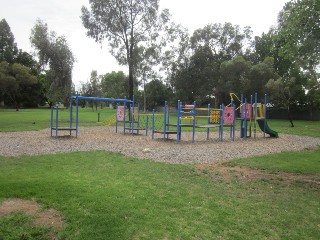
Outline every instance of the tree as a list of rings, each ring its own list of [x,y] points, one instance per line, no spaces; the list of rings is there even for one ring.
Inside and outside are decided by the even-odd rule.
[[[265,86],[268,82],[270,79],[277,80],[279,77],[274,68],[274,59],[271,57],[266,57],[263,62],[253,65],[250,69],[248,76],[248,83],[246,89],[246,93],[248,94],[252,94],[257,93],[260,100],[263,100],[263,97],[266,92],[266,88]]]
[[[146,103],[147,109],[153,109],[159,106],[163,106],[165,101],[167,100],[170,95],[170,89],[169,89],[164,85],[162,81],[158,80],[153,80],[148,83],[147,83],[145,87],[147,103],[147,105]]]
[[[89,96],[98,97],[102,97],[101,85],[100,80],[98,74],[96,70],[92,70],[89,83],[88,84],[87,95]],[[96,109],[97,111],[98,103],[97,101],[94,102],[92,102],[92,108],[94,104]]]
[[[64,36],[58,36],[53,31],[49,33],[47,24],[43,23],[41,20],[37,20],[36,24],[32,30],[30,40],[32,45],[37,51],[38,57],[41,65],[47,76],[47,96],[50,102],[63,101],[67,107],[68,105],[68,101],[72,85],[72,74],[73,64],[75,60],[72,52]]]
[[[128,92],[128,86],[127,82],[128,76],[125,75],[124,72],[120,71],[117,72],[113,71],[113,72],[102,75],[101,84],[102,91],[104,96],[108,98],[124,98]]]
[[[14,41],[14,35],[13,35],[9,26],[5,19],[2,19],[0,22],[0,62],[5,61],[11,64],[14,62],[15,57],[18,52],[18,50],[15,42]]]
[[[15,79],[10,73],[10,66],[7,62],[3,61],[1,62],[0,63],[0,96],[1,106],[4,106],[5,104],[5,96],[11,91],[17,91],[18,87],[16,83]]]
[[[176,73],[173,80],[174,88],[176,92],[178,98],[183,101],[189,103],[195,101],[195,100],[201,103],[208,101],[208,97],[213,94],[214,80],[214,57],[211,50],[208,46],[205,46],[196,48],[194,55],[191,56],[190,61],[186,67],[181,66],[180,69]]]
[[[35,95],[33,91],[34,87],[38,84],[37,79],[35,75],[33,75],[31,69],[27,67],[17,63],[9,64],[5,62],[0,62],[0,89],[2,100],[6,97],[7,102],[11,102],[15,106],[18,111],[22,103],[27,102],[26,99],[30,102],[30,97],[34,97]]]
[[[26,52],[21,49],[20,48],[16,56],[15,61],[15,62],[25,66],[31,69],[32,72],[37,75],[40,73],[40,67],[38,63],[31,54],[30,54]]]
[[[203,29],[197,29],[193,34],[191,38],[191,47],[194,49],[200,46],[209,46],[214,55],[220,56],[221,62],[228,60],[230,60],[236,56],[243,54],[246,43],[251,40],[251,32],[250,27],[245,27],[242,33],[239,25],[233,25],[229,22],[222,24],[218,23],[206,25]]]
[[[238,56],[233,59],[232,60],[223,62],[220,67],[221,79],[219,83],[220,89],[223,89],[223,92],[228,93],[235,93],[238,95],[242,93],[245,94],[252,94],[251,89],[250,90],[251,85],[248,78],[251,67],[251,63],[247,61],[242,56]],[[229,97],[229,95],[226,96]]]
[[[298,61],[300,65],[306,69],[315,69],[320,61],[320,2],[313,0],[293,0],[287,3],[286,3],[278,18],[278,30],[279,32],[278,37],[282,44],[280,55],[294,63]]]
[[[193,34],[190,40],[192,50],[197,48],[206,46],[210,48],[213,55],[212,67],[213,71],[212,77],[213,79],[212,93],[215,97],[216,103],[226,102],[229,95],[228,91],[225,87],[224,79],[222,78],[221,73],[220,67],[223,62],[232,60],[238,56],[244,55],[248,50],[251,45],[251,35],[252,33],[250,27],[246,27],[242,30],[238,25],[233,25],[230,23],[219,24],[221,23],[217,23],[213,24],[207,24],[204,28],[196,30]]]
[[[100,0],[92,0],[90,2],[91,12],[86,7],[82,7],[82,21],[84,26],[87,30],[87,36],[94,38],[97,42],[101,42],[105,39],[107,39],[111,48],[111,54],[117,59],[120,64],[128,65],[129,71],[128,84],[129,82],[129,98],[133,98],[134,84],[134,79],[135,71],[137,67],[139,59],[139,46],[154,47],[159,37],[158,31],[161,31],[169,20],[169,14],[168,10],[165,10],[159,14],[159,0],[112,0],[108,1]]]
[[[298,64],[294,64],[287,74],[277,79],[271,79],[267,82],[266,87],[269,92],[271,102],[273,102],[276,106],[281,107],[287,109],[288,117],[292,127],[294,127],[291,111],[292,107],[303,106],[305,95],[305,91],[303,87],[307,80],[305,74],[301,70],[301,66]]]

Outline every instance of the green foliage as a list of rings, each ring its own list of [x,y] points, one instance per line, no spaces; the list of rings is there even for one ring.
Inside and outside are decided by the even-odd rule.
[[[14,41],[14,37],[8,24],[5,19],[2,19],[0,22],[0,62],[5,61],[11,64],[13,63],[16,55],[18,51],[16,44]]]
[[[196,100],[202,103],[208,101],[209,96],[213,94],[214,79],[214,75],[215,71],[213,63],[214,63],[214,57],[211,50],[208,46],[200,47],[195,50],[194,54],[190,58],[190,62],[185,66],[181,66],[181,68],[176,71],[174,78],[172,82],[177,95],[176,97],[182,101],[188,103],[192,102]]]
[[[302,66],[306,69],[315,69],[320,61],[320,2],[313,0],[297,0],[286,3],[282,11],[280,12],[278,20],[279,28],[279,37],[283,42],[282,47],[280,52],[282,56],[293,61],[299,61]]]
[[[37,156],[27,156],[10,158],[0,157],[0,199],[12,196],[28,199],[35,198],[46,206],[55,208],[63,215],[67,224],[65,229],[59,235],[68,239],[193,239],[262,239],[266,238],[311,239],[319,239],[319,188],[303,184],[283,184],[266,180],[242,181],[236,178],[226,180],[215,172],[195,170],[195,166],[167,164],[125,157],[119,154],[101,151]]]
[[[96,70],[92,70],[90,78],[90,80],[85,83],[81,83],[81,86],[80,95],[94,97],[103,97],[102,86],[101,80],[102,76],[98,76],[98,74]],[[96,109],[97,110],[99,103],[100,102],[94,101],[88,101],[89,105],[93,108],[94,104]],[[79,105],[83,106],[83,108],[86,104],[86,101],[82,100],[81,99]]]
[[[251,40],[251,32],[249,27],[244,28],[242,31],[238,25],[232,25],[231,23],[219,24],[209,24],[203,28],[195,30],[190,40],[187,35],[183,35],[180,47],[180,59],[179,64],[172,63],[172,70],[171,83],[179,99],[185,99],[189,102],[193,100],[197,100],[203,103],[213,101],[209,98],[214,96],[216,103],[230,102],[229,92],[234,92],[234,87],[240,85],[240,81],[243,81],[243,72],[246,72],[250,64],[239,56],[252,52],[248,44]],[[188,58],[188,50],[187,43],[193,52]],[[228,67],[236,72],[232,72],[226,71]],[[241,64],[246,67],[242,70],[239,68]],[[227,65],[228,60],[231,64]]]
[[[250,91],[253,84],[249,79],[249,75],[251,68],[251,63],[247,61],[241,56],[238,56],[233,59],[229,61],[225,61],[221,64],[220,68],[221,78],[219,82],[219,89],[227,93],[241,93],[249,95],[253,93]]]
[[[116,0],[108,1],[97,0],[93,1],[90,1],[90,10],[83,6],[82,9],[82,21],[84,26],[87,30],[87,36],[94,38],[97,42],[101,42],[106,38],[111,48],[111,54],[117,59],[120,64],[128,65],[129,71],[129,76],[128,80],[129,86],[129,98],[132,98],[134,90],[134,75],[139,64],[143,59],[138,55],[145,51],[138,51],[142,46],[146,48],[156,49],[156,45],[162,45],[157,41],[160,38],[159,33],[166,25],[170,16],[168,10],[165,10],[159,13],[159,0],[136,0],[132,1]]]
[[[214,53],[220,56],[220,61],[230,60],[234,57],[243,53],[243,49],[244,41],[251,38],[249,30],[247,26],[242,33],[238,25],[232,25],[231,23],[227,23],[223,24],[216,23],[214,24],[209,24],[201,29],[197,29],[193,34],[190,40],[192,48],[195,49],[200,46],[209,46]]]
[[[35,105],[41,101],[41,91],[39,91],[39,87],[41,90],[41,86],[38,82],[36,77],[31,70],[31,69],[23,65],[17,63],[11,64],[6,63],[8,62],[0,62],[0,100],[5,102],[7,104],[16,107],[17,111],[22,104],[26,106],[34,104]]]
[[[48,70],[45,72],[47,81],[46,85],[47,91],[46,90],[47,96],[50,102],[54,102],[63,101],[67,106],[68,99],[70,94],[72,83],[72,74],[73,64],[75,60],[67,41],[64,36],[56,36],[55,32],[49,32],[47,24],[41,21],[42,20],[38,20],[32,30],[30,38],[32,45],[36,50],[39,58],[40,63],[44,69],[48,66]]]
[[[170,90],[159,80],[152,80],[152,81],[146,84],[145,87],[145,91],[147,103],[146,102],[147,109],[151,110],[155,108],[160,106],[164,106],[164,102],[168,99],[169,99],[170,94]]]
[[[101,85],[102,91],[105,97],[123,98],[123,97],[127,95],[128,91],[128,83],[127,85],[128,77],[121,71],[116,72],[112,71],[114,72],[103,74],[101,81]]]

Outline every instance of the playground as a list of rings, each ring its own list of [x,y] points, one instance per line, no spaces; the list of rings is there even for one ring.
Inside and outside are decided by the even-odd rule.
[[[37,131],[23,131],[23,126],[43,124],[49,125],[48,117],[50,110],[41,110],[2,113],[8,117],[8,121],[0,120],[4,126],[13,124],[17,127],[16,119],[27,119],[19,131],[0,132],[0,236],[8,230],[17,231],[13,240],[37,231],[40,235],[47,235],[43,226],[54,239],[105,239],[158,239],[204,239],[262,239],[266,238],[279,239],[319,239],[319,149],[320,143],[318,122],[296,122],[295,133],[291,127],[289,136],[282,125],[289,125],[286,121],[270,121],[270,126],[280,131],[279,138],[263,137],[263,131],[256,131],[256,137],[241,138],[239,127],[235,131],[235,139],[230,138],[228,130],[223,141],[219,141],[219,131],[211,131],[207,141],[207,131],[196,132],[192,143],[192,131],[183,131],[178,145],[174,137],[163,141],[163,133],[148,134],[132,134],[126,129],[124,135],[122,126],[115,133],[115,126],[84,126],[84,118],[89,121],[86,110],[80,112],[79,137],[69,136],[69,130],[63,132],[68,136],[50,137],[51,128],[47,128]],[[62,112],[60,116],[67,115],[68,111]],[[45,120],[40,123],[43,114]],[[31,121],[31,116],[38,118]],[[30,208],[37,210],[31,213]],[[92,113],[96,117],[96,112]]]
[[[285,151],[297,151],[309,148],[313,148],[320,145],[320,138],[281,134],[280,138],[263,138],[263,132],[257,133],[256,139],[252,138],[248,138],[244,140],[240,138],[240,133],[236,131],[234,140],[226,138],[223,142],[219,141],[217,132],[213,133],[208,142],[206,139],[206,132],[198,132],[195,136],[195,142],[191,143],[192,132],[182,132],[182,139],[187,139],[176,145],[175,140],[163,141],[163,135],[160,133],[155,134],[153,141],[151,135],[146,136],[142,134],[138,135],[115,133],[114,127],[99,126],[95,127],[79,127],[80,134],[78,138],[72,137],[62,137],[57,140],[49,137],[50,133],[50,129],[44,129],[39,131],[19,132],[4,132],[0,133],[0,144],[2,147],[0,150],[0,155],[7,156],[48,154],[53,153],[61,153],[81,151],[104,150],[122,153],[127,156],[153,160],[161,162],[178,163],[213,163],[216,161],[227,160],[252,156],[256,156]]]
[[[232,142],[236,137],[236,128],[237,120],[240,121],[240,138],[245,139],[253,137],[255,140],[257,136],[257,130],[260,129],[263,133],[264,138],[268,135],[273,138],[278,138],[278,133],[270,128],[267,122],[267,95],[265,94],[263,98],[263,103],[258,101],[258,94],[251,95],[249,102],[241,93],[241,99],[234,93],[230,93],[230,103],[227,105],[222,104],[217,108],[212,108],[210,104],[205,107],[198,107],[196,101],[191,104],[184,104],[178,100],[176,109],[169,106],[165,100],[163,110],[163,112],[157,112],[153,109],[151,113],[147,112],[141,114],[140,104],[135,102],[135,97],[131,100],[125,98],[121,99],[80,96],[77,91],[75,95],[70,95],[69,112],[69,125],[61,127],[59,124],[59,105],[51,106],[50,129],[50,136],[56,138],[60,137],[59,132],[67,131],[68,135],[78,137],[79,131],[79,101],[109,102],[116,103],[116,112],[114,116],[110,118],[109,126],[115,125],[115,132],[129,133],[132,135],[145,133],[146,137],[150,133],[153,140],[157,133],[162,134],[163,141],[169,140],[169,135],[175,135],[175,140],[178,144],[182,138],[183,130],[187,128],[192,132],[191,140],[194,144],[197,129],[201,129],[206,131],[206,140],[210,140],[210,129],[218,129],[218,138],[221,143],[224,139],[225,128],[228,128]],[[240,102],[236,106],[234,97]],[[100,114],[98,118],[100,122]]]
[[[35,132],[19,133],[19,138],[5,136],[1,139],[19,139],[19,143],[4,143],[8,147],[0,149],[0,154],[7,156],[24,154],[31,155],[80,151],[104,150],[122,153],[128,156],[154,160],[162,162],[179,163],[208,163],[280,152],[285,151],[296,151],[319,146],[320,142],[319,138],[287,135],[283,134],[279,137],[278,133],[270,128],[267,122],[267,95],[264,95],[264,103],[259,103],[257,94],[250,96],[249,101],[241,94],[241,99],[233,93],[230,93],[230,103],[226,106],[222,104],[218,109],[212,108],[209,103],[207,107],[198,107],[196,102],[189,104],[183,104],[178,100],[177,108],[172,110],[165,101],[162,112],[141,113],[139,104],[135,104],[135,100],[90,97],[75,95],[70,97],[69,121],[65,122],[64,126],[60,126],[59,115],[60,108],[54,105],[51,109],[49,134],[46,130]],[[109,121],[98,127],[85,127],[79,125],[79,100],[111,102],[116,103],[116,110],[113,116],[109,117]],[[237,107],[235,103],[237,99],[239,103]],[[11,135],[16,133],[1,133]],[[18,145],[17,150],[12,150]]]

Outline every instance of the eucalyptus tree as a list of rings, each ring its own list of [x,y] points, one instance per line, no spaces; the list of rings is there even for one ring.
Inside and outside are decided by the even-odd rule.
[[[223,62],[230,61],[237,57],[237,56],[241,56],[248,52],[252,51],[251,48],[251,36],[252,32],[249,26],[242,29],[237,25],[233,25],[230,23],[216,23],[214,24],[209,24],[202,28],[196,30],[193,34],[190,39],[191,47],[193,50],[202,47],[206,46],[212,52],[213,56],[212,62],[213,66],[213,72],[211,76],[212,80],[211,88],[213,96],[215,96],[216,102],[224,102],[229,94],[226,84],[225,80],[221,74],[221,65]]]
[[[13,63],[17,53],[18,53],[18,49],[16,44],[14,40],[14,36],[12,32],[11,31],[10,27],[5,19],[2,19],[0,22],[0,62],[3,61],[5,61],[12,64]]]
[[[120,64],[128,66],[129,72],[128,80],[129,90],[129,97],[132,98],[134,89],[134,80],[139,61],[141,61],[139,48],[142,47],[157,49],[157,44],[164,44],[164,42],[159,43],[160,36],[160,32],[171,28],[167,26],[170,19],[169,11],[166,9],[161,12],[159,10],[159,0],[111,0],[107,1],[101,0],[90,0],[90,10],[83,5],[81,18],[84,26],[87,30],[87,35],[95,39],[96,42],[101,42],[106,39],[111,47],[111,53],[117,60]]]
[[[299,61],[299,64],[306,69],[314,69],[319,64],[320,58],[320,1],[316,0],[292,0],[287,2],[282,10],[279,14],[278,21],[278,27],[279,39],[282,45],[281,52],[282,56],[289,59],[293,62]]]
[[[37,77],[32,73],[31,69],[27,67],[17,63],[10,64],[4,61],[0,63],[0,86],[1,100],[4,101],[4,96],[6,102],[10,105],[14,105],[18,111],[21,104],[31,100],[32,98],[36,97],[37,93],[33,91],[37,86]],[[38,99],[35,99],[37,104]]]
[[[277,39],[281,46],[279,51],[279,55],[291,62],[290,68],[288,72],[296,66],[299,65],[300,69],[303,69],[302,75],[304,75],[306,79],[303,84],[303,87],[307,93],[307,104],[310,110],[317,109],[319,108],[320,89],[319,88],[320,81],[319,80],[320,50],[320,1],[312,0],[293,0],[287,3],[286,3],[282,11],[280,12],[278,20],[278,39]]]
[[[128,92],[128,86],[127,82],[128,76],[122,71],[120,71],[116,72],[114,71],[110,73],[107,73],[101,76],[101,86],[102,92],[104,97],[111,98],[124,98]]]
[[[205,46],[196,49],[194,53],[185,65],[181,65],[175,72],[175,75],[171,77],[173,78],[172,83],[176,92],[177,98],[187,103],[191,103],[195,100],[201,103],[207,102],[209,98],[213,93],[214,81],[213,82],[215,72],[214,67],[214,57],[209,47]]]
[[[68,100],[72,86],[72,74],[73,64],[75,60],[72,52],[64,36],[59,36],[53,31],[49,32],[47,24],[37,19],[37,21],[31,32],[30,40],[33,47],[36,49],[40,65],[42,66],[42,70],[46,73],[47,83],[46,87],[47,89],[47,95],[48,99],[52,102],[57,101],[62,101],[67,105]]]
[[[220,66],[220,72],[221,78],[219,82],[220,88],[223,92],[227,93],[225,97],[222,102],[229,102],[229,93],[235,93],[238,95],[242,93],[247,95],[252,94],[251,89],[252,84],[249,79],[249,76],[251,68],[251,63],[242,56],[238,56],[233,59],[228,61],[224,61]]]
[[[169,99],[170,99],[171,95],[171,89],[170,89],[161,81],[157,79],[155,79],[146,84],[145,88],[147,101],[146,109],[152,110],[153,109],[160,106],[163,106],[165,101]]]

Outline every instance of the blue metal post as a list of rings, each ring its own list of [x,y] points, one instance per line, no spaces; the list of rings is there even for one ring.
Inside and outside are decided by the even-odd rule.
[[[250,108],[251,108],[249,112],[251,115],[249,116],[250,120],[250,125],[249,127],[250,135],[249,135],[251,138],[252,134],[252,127],[253,113],[253,108],[252,110],[253,104],[253,95],[251,95],[250,98],[250,104],[251,104]]]
[[[254,139],[256,139],[256,127],[257,113],[257,102],[258,96],[256,91],[255,96],[255,102],[254,113],[255,111],[254,120]]]
[[[182,110],[181,107],[181,103],[179,99],[178,101],[178,105],[177,120],[177,130],[176,143],[179,143],[180,139],[180,129],[181,131],[180,126],[180,115]]]
[[[51,106],[51,119],[50,124],[51,134],[51,138],[53,135],[52,136],[53,126],[53,106]]]
[[[125,132],[126,128],[125,130],[126,124],[126,106],[127,108],[126,104],[127,105],[125,101],[124,106],[124,112],[123,127],[123,133],[125,136]]]
[[[138,134],[139,134],[140,122],[140,103],[138,103],[138,110],[137,115],[138,113],[137,122],[138,120],[137,126],[137,130],[138,128],[137,133]]]
[[[264,137],[265,139],[266,126],[267,112],[267,94],[265,94],[264,97]]]
[[[165,141],[166,137],[166,133],[167,125],[166,120],[167,122],[167,101],[165,101],[164,110],[164,120],[163,135],[163,141]]]
[[[220,141],[223,141],[224,122],[223,116],[224,114],[224,104],[221,104],[220,107],[220,128],[221,126],[220,131],[221,129],[220,137]]]
[[[58,124],[59,126],[58,121],[58,104],[56,104],[56,138],[58,138]]]
[[[72,135],[72,131],[73,119],[72,112],[73,114],[73,107],[72,100],[72,96],[70,93],[70,100],[69,98],[70,104],[69,110],[70,112],[70,120],[69,118],[70,122],[70,137]]]
[[[234,108],[234,113],[233,111],[234,116],[233,127],[233,142],[235,140],[235,136],[236,122],[236,110],[235,105],[232,99],[232,105]]]
[[[79,119],[79,103],[78,92],[77,92],[76,96],[77,94],[76,101],[76,137],[78,137],[78,133]]]
[[[145,114],[146,114],[146,136],[148,136],[148,131],[149,125],[148,127],[149,123],[148,125],[149,121],[149,117],[148,112],[147,110]]]
[[[155,111],[153,108],[152,115],[152,139],[154,139],[155,125],[155,119],[154,121],[155,115]]]
[[[192,129],[193,127],[192,134],[192,143],[194,143],[195,135],[196,118],[196,102],[195,100],[193,104],[193,108],[192,112],[193,111],[191,115],[193,115],[193,124]]]
[[[131,133],[133,136],[134,130],[134,118],[135,120],[134,111],[135,102],[135,98],[133,95],[132,102],[132,112],[131,117],[132,115],[131,121],[132,119],[131,124]]]
[[[130,120],[131,118],[130,122],[131,120],[130,125],[130,134],[133,134],[134,118],[134,107],[131,103],[130,105],[130,109],[129,107],[130,111],[129,113],[130,115]]]
[[[119,104],[117,102],[116,105],[116,117],[115,115],[116,119],[116,134],[118,131],[118,108]]]
[[[244,113],[244,132],[243,134],[245,141],[247,137],[247,110],[248,112],[247,107],[247,99],[245,98]]]
[[[210,104],[208,104],[207,117],[208,115],[207,123],[209,126],[210,122]],[[207,139],[206,137],[207,141],[209,140],[209,136],[210,128],[207,128]]]

